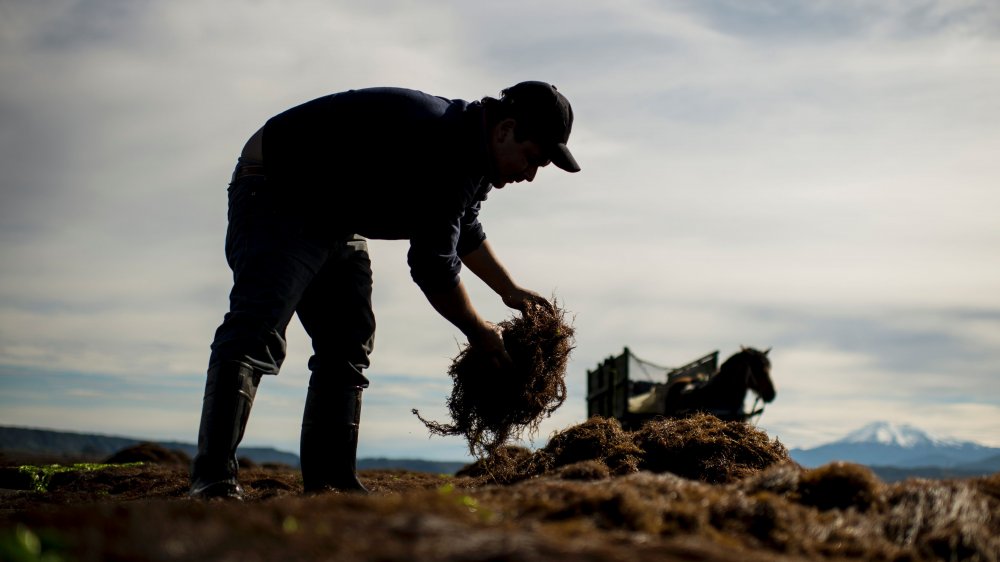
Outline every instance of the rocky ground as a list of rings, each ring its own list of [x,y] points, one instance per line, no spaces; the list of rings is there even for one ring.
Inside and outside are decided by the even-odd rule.
[[[374,492],[369,496],[338,494],[303,496],[299,471],[282,465],[245,466],[240,475],[248,493],[245,502],[187,500],[187,458],[152,446],[124,452],[99,464],[7,454],[0,456],[0,560],[235,560],[508,561],[841,560],[998,560],[1000,556],[1000,475],[966,480],[913,480],[885,485],[865,467],[837,463],[808,471],[789,460],[783,446],[755,429],[706,417],[684,421],[662,421],[637,433],[624,432],[613,422],[595,419],[560,433],[541,451],[508,450],[503,457],[468,467],[461,477],[397,471],[363,471],[360,478]]]

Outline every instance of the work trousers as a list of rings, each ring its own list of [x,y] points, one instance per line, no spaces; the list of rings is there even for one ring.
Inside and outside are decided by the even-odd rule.
[[[264,166],[240,158],[229,187],[229,205],[225,252],[233,277],[229,311],[215,333],[209,365],[232,360],[244,362],[261,374],[278,374],[286,354],[285,332],[293,313],[297,313],[305,330],[312,340],[313,353],[308,366],[313,373],[310,384],[329,387],[356,386],[367,387],[369,381],[364,375],[374,343],[375,321],[371,303],[372,274],[366,239],[359,236],[330,236],[330,225],[316,225],[315,214],[296,207],[281,190],[282,186],[269,184]]]

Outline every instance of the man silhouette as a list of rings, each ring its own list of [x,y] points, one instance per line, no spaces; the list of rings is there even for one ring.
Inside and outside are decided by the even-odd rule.
[[[551,163],[571,173],[580,169],[566,145],[574,117],[568,100],[551,84],[531,81],[504,89],[499,99],[488,97],[470,103],[399,88],[373,88],[336,93],[300,105],[271,118],[245,145],[229,186],[229,223],[224,250],[234,276],[229,309],[213,340],[200,425],[198,452],[192,464],[191,496],[241,498],[236,455],[262,374],[277,374],[285,357],[285,329],[295,312],[312,341],[311,374],[303,416],[300,453],[305,491],[336,490],[367,492],[355,473],[362,390],[370,383],[363,373],[373,347],[375,323],[371,302],[372,277],[366,239],[408,239],[410,274],[435,309],[464,333],[471,345],[493,356],[496,362],[509,362],[500,334],[472,306],[458,273],[464,265],[494,290],[508,307],[551,306],[542,296],[515,283],[493,251],[478,220],[481,205],[490,190],[534,179],[538,169]]]

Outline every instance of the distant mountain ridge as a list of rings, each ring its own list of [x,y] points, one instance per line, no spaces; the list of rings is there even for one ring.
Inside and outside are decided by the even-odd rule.
[[[198,450],[195,444],[171,441],[159,441],[126,437],[78,433],[65,431],[7,426],[0,426],[0,451],[94,458],[105,458],[125,448],[144,442],[153,442],[166,448],[181,451],[193,457]],[[454,474],[467,463],[454,461],[437,461],[417,459],[362,458],[357,461],[358,469],[396,469],[439,474]],[[299,458],[296,454],[266,447],[239,447],[237,454],[259,464],[266,463],[279,463],[299,467]]]
[[[991,473],[1000,471],[1000,448],[988,447],[967,441],[934,438],[925,432],[911,425],[880,421],[871,423],[850,433],[842,439],[813,448],[805,449],[793,449],[789,452],[794,460],[807,467],[814,467],[838,460],[879,467],[892,467],[904,469],[943,469],[960,474],[973,473]]]
[[[107,457],[120,450],[144,442],[154,442],[169,449],[179,450],[191,456],[196,454],[198,446],[188,443],[92,434],[87,434],[64,431],[6,426],[0,426],[0,450],[59,455],[73,455],[97,458]],[[299,460],[297,455],[272,448],[262,447],[239,447],[238,456],[248,458],[257,463],[280,463],[298,467]]]
[[[842,443],[874,443],[904,447],[926,446],[945,442],[933,439],[926,433],[912,425],[906,424],[894,424],[890,422],[879,421],[871,423],[850,433],[845,437],[838,441]]]

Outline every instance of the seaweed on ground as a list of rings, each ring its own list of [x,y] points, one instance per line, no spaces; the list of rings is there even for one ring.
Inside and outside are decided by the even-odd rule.
[[[744,422],[722,420],[709,414],[699,414],[683,419],[658,419],[648,422],[633,435],[634,443],[645,452],[639,468],[656,472],[671,472],[683,477],[713,483],[730,483],[746,477],[774,464],[790,460],[787,449],[778,441],[769,439],[767,434]]]
[[[533,436],[540,422],[561,406],[566,397],[565,373],[573,342],[574,329],[566,322],[565,313],[554,300],[552,310],[542,307],[529,307],[518,317],[506,320],[499,324],[505,346],[512,361],[510,367],[497,366],[491,357],[470,346],[464,347],[450,366],[449,373],[454,383],[452,393],[447,402],[452,420],[450,424],[426,420],[413,411],[434,435],[462,435],[467,439],[471,453],[479,458],[486,458],[499,447],[527,432]]]
[[[511,483],[529,476],[535,471],[532,467],[534,455],[531,450],[523,446],[507,444],[497,447],[487,456],[479,459],[457,471],[456,476],[460,477],[481,478],[488,482],[499,483]]]
[[[248,497],[242,502],[204,502],[187,499],[189,475],[183,466],[148,463],[135,466],[114,465],[95,470],[82,466],[64,471],[37,463],[34,468],[54,471],[46,492],[36,490],[31,479],[7,480],[0,496],[0,559],[146,560],[275,559],[308,560],[587,560],[593,562],[665,561],[869,560],[883,562],[950,560],[998,562],[1000,555],[1000,474],[961,480],[910,479],[892,484],[881,483],[867,468],[838,462],[810,470],[789,462],[776,463],[735,483],[713,484],[672,474],[644,471],[608,479],[603,461],[591,459],[556,467],[551,473],[504,486],[484,485],[475,479],[395,470],[362,471],[362,479],[374,494],[301,495],[301,473],[288,467],[248,469],[240,473]],[[514,457],[532,457],[526,449],[510,446],[500,449]],[[699,439],[713,434],[682,423]],[[19,471],[26,461],[18,460],[0,468]],[[607,426],[592,421],[591,429]]]

